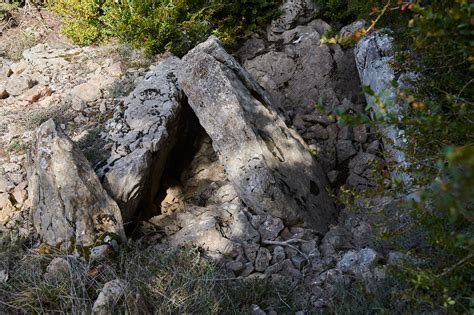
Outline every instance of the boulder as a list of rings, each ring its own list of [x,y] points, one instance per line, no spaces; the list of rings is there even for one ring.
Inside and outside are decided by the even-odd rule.
[[[37,83],[30,76],[26,75],[15,75],[10,77],[6,85],[5,89],[8,94],[9,95],[13,96],[17,96],[21,94],[34,86]]]
[[[32,222],[43,242],[54,246],[61,243],[73,241],[83,246],[88,246],[92,245],[100,233],[113,233],[125,240],[120,210],[117,205],[102,187],[98,178],[87,160],[81,152],[54,121],[50,119],[44,123],[36,130],[31,148],[28,154],[28,194],[31,200]]]
[[[373,268],[377,262],[380,258],[377,252],[370,248],[365,248],[358,251],[351,250],[347,252],[341,259],[337,264],[337,268],[345,272],[359,276]]]
[[[71,95],[80,99],[84,101],[85,102],[92,102],[98,99],[102,96],[102,92],[101,89],[99,82],[92,80],[91,80],[87,82],[76,86],[71,90]]]
[[[273,21],[270,26],[270,30],[275,33],[280,33],[285,31],[295,26],[295,24],[301,24],[310,21],[315,15],[317,11],[317,8],[313,0],[284,0],[279,9],[282,13],[278,18]]]
[[[152,203],[160,186],[160,180],[169,154],[177,140],[177,134],[185,127],[179,124],[183,108],[184,96],[177,83],[175,73],[179,67],[181,61],[173,56],[162,61],[151,71],[146,76],[125,101],[123,109],[119,108],[114,118],[107,123],[108,133],[107,139],[113,144],[110,156],[105,165],[98,170],[98,174],[101,178],[104,186],[121,208],[124,221],[127,222],[134,217],[139,207],[146,207]]]
[[[121,298],[125,296],[127,284],[126,282],[120,279],[116,279],[106,283],[102,289],[98,297],[94,303],[92,310],[92,313],[97,314],[109,314],[112,308]]]
[[[190,206],[186,212],[177,214],[171,221],[167,218],[160,222],[158,218],[154,221],[158,226],[168,226],[175,225],[181,228],[174,234],[168,237],[168,241],[170,245],[174,247],[185,246],[197,246],[218,257],[222,255],[235,257],[237,253],[238,244],[255,244],[259,238],[258,232],[250,225],[244,212],[243,206],[228,203],[217,206],[207,206],[206,208],[194,206]]]
[[[213,147],[225,169],[228,178],[245,204],[260,214],[270,214],[289,222],[303,222],[320,231],[326,231],[329,224],[334,220],[336,213],[334,205],[327,192],[328,185],[326,176],[298,135],[286,126],[284,122],[274,110],[270,96],[261,88],[245,69],[238,64],[236,60],[225,51],[216,37],[211,36],[207,41],[194,48],[183,58],[184,64],[179,76],[179,83],[188,98],[189,103],[203,127],[212,140]]]

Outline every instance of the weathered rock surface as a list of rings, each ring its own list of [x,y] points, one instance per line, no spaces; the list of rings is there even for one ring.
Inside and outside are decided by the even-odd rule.
[[[317,8],[313,0],[286,0],[281,4],[280,9],[282,12],[281,16],[276,19],[271,23],[270,27],[270,31],[276,33],[281,33],[295,26],[295,24],[300,24],[305,23],[311,20],[317,11]]]
[[[182,228],[179,231],[169,237],[169,242],[171,246],[176,247],[188,245],[198,246],[214,254],[235,257],[238,253],[238,244],[251,243],[257,241],[259,236],[249,223],[244,209],[242,205],[228,204],[224,204],[217,207],[209,206],[205,208],[193,207],[185,213],[177,214],[176,220],[172,223]]]
[[[161,177],[168,155],[177,139],[179,129],[184,127],[178,124],[182,112],[184,97],[178,85],[175,74],[180,66],[180,59],[172,57],[162,61],[151,71],[146,75],[144,80],[135,89],[125,101],[124,108],[118,110],[115,114],[115,118],[108,122],[108,140],[113,143],[110,156],[106,164],[98,172],[106,189],[117,202],[121,208],[124,221],[127,222],[133,218],[139,206],[146,206],[151,205],[158,191]]]
[[[392,103],[396,98],[397,93],[396,88],[393,87],[392,82],[396,78],[395,72],[389,64],[394,58],[393,39],[389,35],[378,32],[374,32],[360,39],[355,48],[355,58],[361,82],[364,85],[370,86],[373,91],[380,96],[383,103]],[[385,127],[382,131],[384,134],[392,143],[385,143],[384,148],[398,165],[407,165],[405,154],[396,148],[405,147],[405,139],[402,131],[392,126],[393,127]],[[386,108],[391,113],[398,114],[401,109],[402,103],[396,103]],[[410,179],[406,173],[397,174],[393,173],[401,178],[404,183],[408,183]],[[374,97],[366,94],[367,103],[370,104],[376,103]],[[401,87],[405,85],[403,76],[396,79]],[[380,114],[381,110],[377,105],[372,107],[375,112]]]
[[[334,220],[335,208],[327,192],[327,179],[321,168],[312,157],[297,134],[288,128],[272,107],[270,97],[253,79],[247,71],[238,64],[236,60],[225,51],[216,37],[210,37],[207,41],[199,45],[188,53],[183,59],[185,64],[179,76],[179,82],[200,122],[213,141],[213,146],[221,162],[225,167],[227,176],[234,186],[240,197],[254,211],[271,214],[290,222],[303,222],[322,232],[326,230],[330,222]]]
[[[94,303],[92,311],[95,314],[107,314],[110,312],[110,308],[114,306],[114,304],[118,302],[121,297],[125,296],[126,290],[126,286],[127,286],[126,282],[120,279],[116,279],[106,283],[100,292],[98,297]]]
[[[376,140],[369,134],[353,139],[352,128],[339,126],[331,115],[338,109],[342,109],[349,113],[361,113],[364,108],[365,100],[360,88],[360,83],[352,49],[344,49],[338,45],[321,44],[320,37],[331,28],[325,21],[316,19],[289,29],[279,33],[268,31],[268,41],[253,38],[244,44],[238,55],[245,67],[256,80],[272,97],[274,108],[284,117],[287,124],[292,126],[310,146],[312,152],[327,174],[338,172],[338,177],[332,177],[331,183],[336,187],[345,183],[347,178],[347,160],[359,151],[365,150],[365,142]],[[315,104],[319,105],[316,109]]]
[[[366,272],[370,270],[379,259],[380,258],[377,252],[370,248],[365,248],[358,251],[351,251],[347,252],[337,264],[337,267],[344,272],[347,272],[356,275],[361,275]]]
[[[88,246],[93,244],[98,234],[104,232],[113,233],[125,239],[120,210],[115,202],[110,198],[102,187],[98,178],[87,160],[74,144],[54,122],[50,119],[39,127],[35,134],[34,140],[29,155],[28,175],[29,185],[29,193],[32,205],[32,221],[38,233],[44,242],[53,245],[73,240],[77,244]]]

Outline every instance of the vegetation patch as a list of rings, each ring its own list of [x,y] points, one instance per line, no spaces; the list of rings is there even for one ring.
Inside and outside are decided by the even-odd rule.
[[[224,0],[180,0],[176,1],[166,0],[99,0],[47,0],[46,4],[63,17],[63,33],[77,43],[82,44],[88,44],[104,41],[113,37],[117,37],[138,47],[144,47],[146,52],[151,53],[170,51],[177,55],[183,55],[197,43],[201,41],[211,34],[217,34],[227,45],[233,45],[241,38],[248,36],[259,25],[266,23],[277,13],[278,1],[258,0],[240,0],[236,1]]]
[[[68,255],[53,248],[45,252],[37,253],[23,249],[24,241],[4,234],[0,240],[0,270],[4,270],[8,276],[8,281],[0,282],[0,313],[89,313],[95,300],[106,282],[119,278],[127,283],[125,294],[116,304],[110,307],[111,313],[160,313],[235,314],[248,313],[250,305],[258,303],[264,307],[270,307],[279,312],[294,312],[294,287],[282,281],[274,282],[259,279],[242,281],[228,276],[215,264],[204,259],[197,248],[186,248],[164,251],[157,248],[142,248],[132,242],[116,256],[106,261],[94,262]],[[57,257],[66,259],[71,266],[64,276],[57,274],[54,280],[44,276],[47,267],[52,260]]]
[[[474,118],[474,104],[473,73],[474,67],[472,34],[474,26],[472,22],[473,3],[466,0],[442,0],[429,2],[413,1],[387,1],[392,9],[387,11],[380,25],[389,26],[396,45],[396,57],[392,64],[396,71],[416,73],[416,77],[410,82],[410,88],[401,88],[394,81],[393,85],[398,91],[398,97],[392,103],[401,102],[406,105],[400,115],[390,114],[389,110],[373,119],[365,115],[355,116],[341,114],[338,119],[342,123],[364,123],[383,127],[389,125],[404,131],[407,142],[406,146],[397,149],[404,151],[410,166],[390,165],[390,169],[410,175],[412,180],[408,186],[395,176],[389,185],[383,182],[366,195],[390,195],[401,201],[400,208],[411,218],[401,229],[399,224],[395,229],[386,224],[381,225],[379,236],[414,257],[418,263],[407,263],[395,270],[407,286],[398,297],[421,309],[451,313],[472,313],[474,309],[473,293],[474,247],[474,196],[471,191],[474,186],[474,135],[472,125]],[[374,6],[370,12],[381,12],[377,1],[334,1],[345,6],[365,2]],[[400,235],[418,234],[419,241],[416,246],[406,246]],[[347,205],[361,197],[361,192],[357,192],[345,201]],[[369,87],[365,87],[365,92],[381,100]],[[334,16],[335,21],[344,21],[344,17]],[[408,203],[406,196],[415,193],[417,198],[408,198]],[[386,168],[374,170],[380,175]],[[386,108],[394,104],[377,104]],[[332,9],[323,14],[338,13]],[[359,14],[370,13],[364,9]],[[388,220],[394,219],[388,214]]]

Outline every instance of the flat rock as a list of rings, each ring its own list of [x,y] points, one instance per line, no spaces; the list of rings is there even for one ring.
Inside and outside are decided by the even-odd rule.
[[[373,249],[369,248],[365,248],[358,251],[350,251],[345,254],[337,264],[337,267],[344,272],[347,272],[356,275],[361,275],[369,270],[370,268],[374,267],[375,263],[380,259],[379,255]]]
[[[32,208],[32,219],[34,227],[44,242],[54,246],[63,242],[69,242],[72,238],[78,245],[91,246],[99,233],[113,233],[124,239],[125,238],[120,210],[115,202],[110,198],[102,187],[98,178],[87,160],[81,152],[56,123],[51,119],[39,126],[34,135],[34,140],[28,155],[28,185]]]
[[[21,94],[34,86],[36,83],[30,76],[24,75],[16,75],[10,77],[6,85],[5,89],[8,94],[12,96],[17,96]]]
[[[86,102],[92,102],[98,99],[102,96],[102,92],[100,86],[96,83],[98,82],[92,81],[94,82],[88,82],[75,86],[71,91],[71,95],[72,95]]]
[[[283,121],[273,109],[270,97],[255,81],[246,70],[239,65],[236,60],[223,49],[218,39],[212,36],[208,40],[190,51],[183,59],[185,65],[179,76],[180,85],[187,96],[190,105],[212,141],[214,149],[226,171],[227,176],[246,205],[262,214],[270,214],[290,222],[302,221],[320,231],[325,231],[337,212],[327,192],[328,186],[326,176],[298,135],[287,127]]]

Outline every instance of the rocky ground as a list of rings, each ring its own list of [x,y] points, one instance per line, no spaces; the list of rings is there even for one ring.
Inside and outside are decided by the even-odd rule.
[[[333,114],[337,107],[356,114],[364,111],[367,102],[361,91],[354,50],[320,43],[321,36],[331,28],[326,22],[312,18],[315,8],[302,1],[287,1],[282,17],[247,41],[231,57],[213,37],[181,59],[165,56],[150,60],[124,46],[74,47],[64,43],[43,43],[25,50],[18,61],[0,57],[0,225],[2,232],[15,231],[32,239],[33,246],[69,243],[72,237],[86,247],[91,246],[90,254],[95,260],[119,250],[118,242],[111,237],[96,246],[95,235],[101,232],[130,237],[152,248],[196,246],[238,278],[269,278],[273,280],[303,283],[310,288],[304,298],[314,310],[324,308],[339,286],[349,287],[358,280],[366,282],[370,291],[384,277],[386,265],[400,260],[400,254],[373,245],[371,221],[346,209],[334,198],[342,184],[360,190],[373,186],[371,163],[382,159],[382,144],[376,130],[368,126],[349,127],[336,124]],[[125,285],[118,279],[105,285],[96,304],[106,306]],[[47,270],[68,268],[68,261],[52,261]],[[253,304],[252,314],[272,313]],[[378,56],[366,54],[365,63]]]

